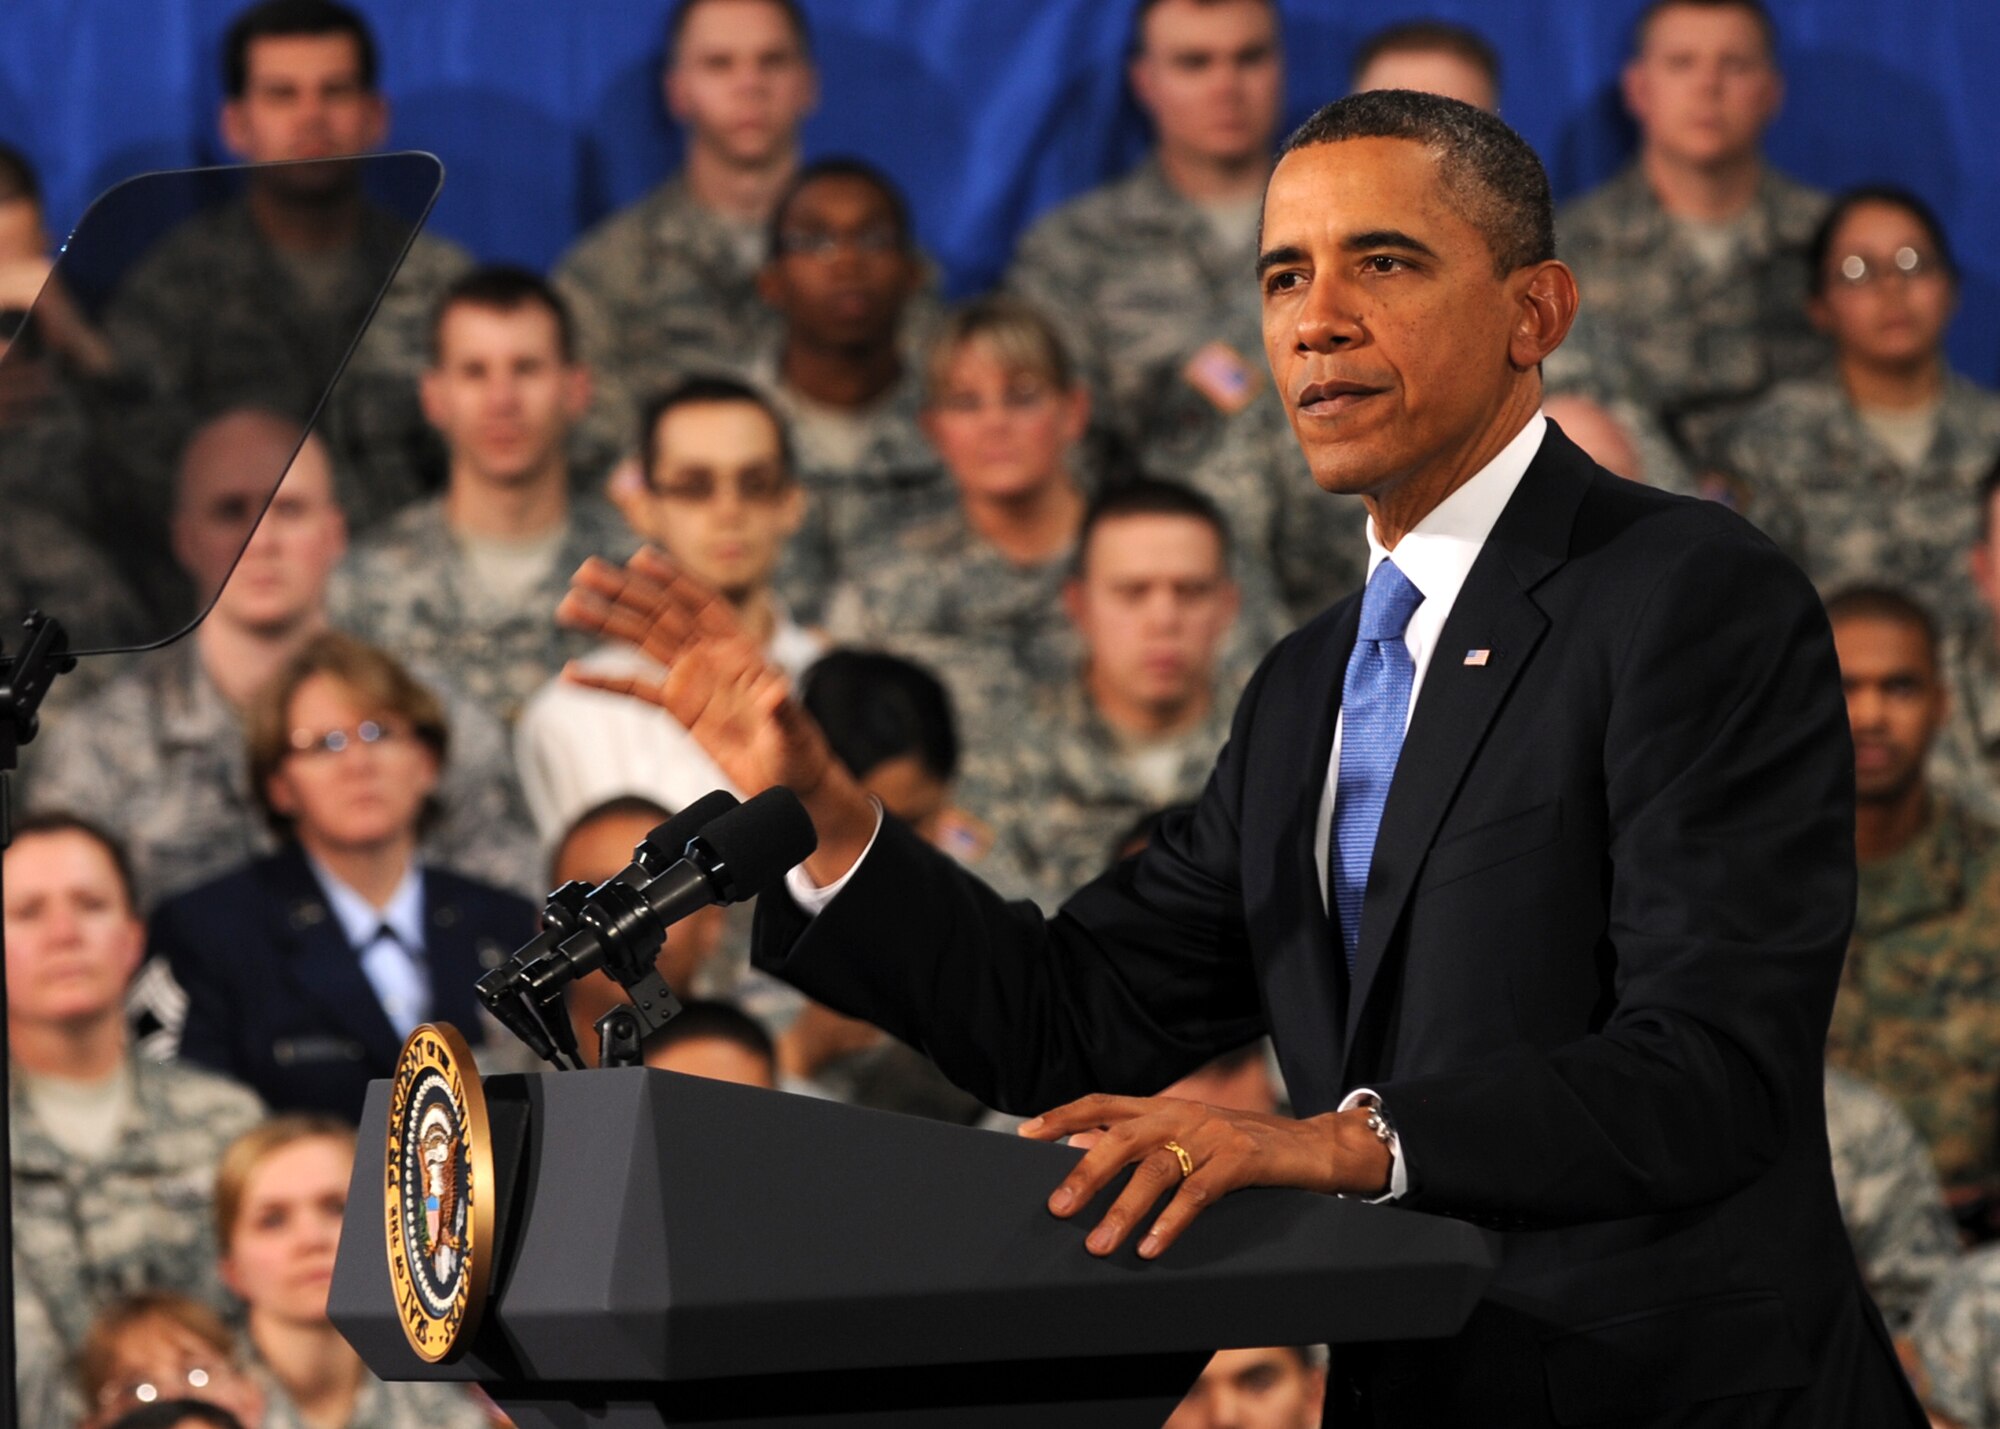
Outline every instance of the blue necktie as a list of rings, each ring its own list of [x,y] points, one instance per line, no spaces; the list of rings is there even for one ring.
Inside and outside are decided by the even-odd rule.
[[[1347,966],[1354,969],[1366,885],[1380,822],[1404,735],[1415,669],[1402,636],[1423,595],[1390,560],[1384,560],[1371,577],[1363,597],[1357,640],[1346,669],[1341,710],[1341,743],[1329,872]]]

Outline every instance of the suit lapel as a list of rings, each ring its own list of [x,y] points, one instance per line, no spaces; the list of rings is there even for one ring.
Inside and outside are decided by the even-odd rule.
[[[288,970],[313,1005],[330,1022],[360,1043],[371,1060],[385,1064],[395,1059],[401,1042],[381,1007],[376,994],[303,855],[294,847],[277,856],[272,865],[277,905],[289,949]]]
[[[1429,663],[1384,808],[1366,890],[1353,981],[1345,1011],[1344,1055],[1351,1055],[1359,1025],[1422,866],[1454,796],[1497,715],[1548,628],[1548,619],[1527,593],[1566,559],[1570,528],[1595,466],[1551,424],[1541,447],[1476,560],[1444,626]],[[1464,664],[1468,652],[1487,651],[1483,664]]]

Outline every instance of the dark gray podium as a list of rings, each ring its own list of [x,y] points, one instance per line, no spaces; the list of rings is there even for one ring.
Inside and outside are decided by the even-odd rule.
[[[489,1078],[484,1082],[498,1140],[513,1126],[522,1146],[517,1178],[501,1200],[500,1262],[479,1336],[457,1362],[429,1366],[409,1350],[392,1304],[381,1216],[388,1083],[371,1086],[329,1306],[334,1322],[383,1378],[478,1380],[523,1429],[848,1429],[996,1429],[1000,1426],[1156,1429],[1216,1348],[1450,1335],[1466,1320],[1492,1268],[1492,1247],[1482,1231],[1455,1221],[1280,1189],[1243,1191],[1213,1206],[1160,1262],[1141,1262],[1129,1248],[1101,1262],[1081,1246],[1094,1217],[1055,1220],[1044,1202],[1078,1152],[1066,1147],[638,1068]]]

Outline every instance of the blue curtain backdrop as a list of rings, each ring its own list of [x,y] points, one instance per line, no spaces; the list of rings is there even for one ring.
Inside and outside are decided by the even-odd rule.
[[[1144,132],[1121,78],[1129,0],[807,0],[824,75],[824,102],[806,132],[810,153],[852,152],[877,160],[909,188],[923,240],[945,265],[953,293],[979,291],[1002,270],[1017,232],[1047,207],[1122,170],[1144,150]],[[379,31],[397,144],[436,151],[449,175],[432,225],[484,257],[547,266],[582,227],[646,189],[676,161],[679,140],[656,98],[664,0],[357,0]],[[1770,146],[1782,168],[1827,188],[1887,178],[1918,190],[1942,212],[1968,277],[1951,347],[1959,366],[1991,386],[2000,372],[2000,10],[1991,0],[1774,0],[1790,94]],[[142,170],[217,162],[218,42],[238,0],[0,0],[0,136],[25,148],[44,171],[54,225],[65,229],[102,187]],[[1614,87],[1639,0],[1283,0],[1292,121],[1342,90],[1354,47],[1375,26],[1428,13],[1470,24],[1494,38],[1506,63],[1504,114],[1544,155],[1560,200],[1602,180],[1624,160],[1633,142]]]

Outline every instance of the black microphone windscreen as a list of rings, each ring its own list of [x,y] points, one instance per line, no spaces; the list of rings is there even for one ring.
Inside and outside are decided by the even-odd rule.
[[[719,817],[739,807],[741,802],[732,794],[721,789],[704,795],[650,831],[640,845],[666,867],[683,859],[688,843]]]
[[[780,786],[765,791],[719,818],[702,831],[698,838],[717,863],[714,871],[719,901],[733,903],[754,895],[811,855],[818,844],[813,822],[794,793]]]

